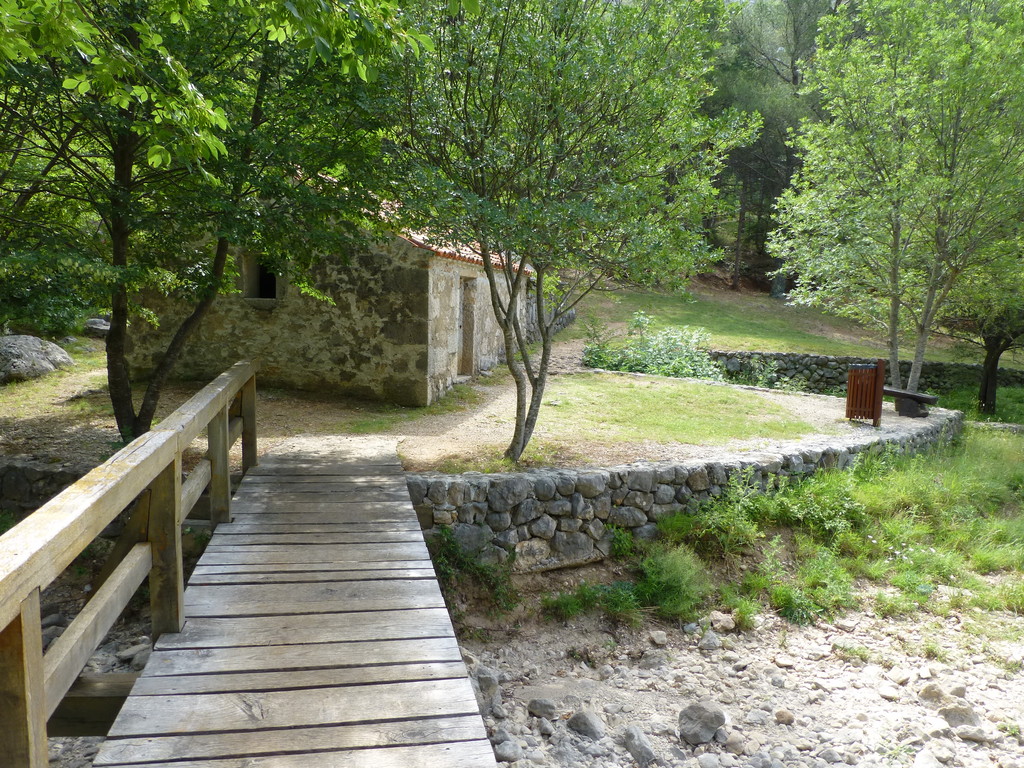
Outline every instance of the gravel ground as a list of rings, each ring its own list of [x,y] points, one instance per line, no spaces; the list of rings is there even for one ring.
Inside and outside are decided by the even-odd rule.
[[[868,613],[852,613],[832,624],[801,628],[769,616],[757,630],[740,633],[730,630],[731,617],[714,613],[700,625],[649,627],[641,631],[611,627],[594,618],[568,624],[543,623],[494,643],[467,641],[464,646],[497,754],[516,768],[540,766],[614,768],[654,765],[691,768],[759,768],[822,767],[831,765],[990,768],[1024,768],[1024,687],[1021,618],[1002,614],[972,612],[940,618],[925,615],[887,620]]]

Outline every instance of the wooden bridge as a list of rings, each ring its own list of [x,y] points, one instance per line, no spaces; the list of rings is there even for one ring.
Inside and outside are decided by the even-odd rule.
[[[94,766],[174,766],[178,768],[427,768],[494,768],[494,758],[393,448],[373,439],[296,440],[256,465],[254,367],[242,363],[220,377],[151,432],[140,438],[0,538],[0,752],[13,768],[47,766],[46,726],[84,665],[141,583],[148,577],[156,649],[118,713]],[[135,506],[106,578],[81,614],[42,656],[39,593],[128,505]],[[206,489],[216,530],[185,589],[181,577],[181,521]],[[207,457],[181,482],[181,453],[206,429]],[[241,436],[245,476],[232,499],[229,486],[228,449]]]

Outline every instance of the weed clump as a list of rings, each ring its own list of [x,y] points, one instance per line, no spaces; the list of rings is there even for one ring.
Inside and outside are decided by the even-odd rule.
[[[431,541],[430,549],[435,572],[446,601],[450,608],[455,604],[454,596],[458,590],[467,589],[473,590],[497,612],[508,612],[517,606],[520,599],[511,578],[512,560],[500,565],[482,564],[475,554],[463,550],[450,527],[441,526]]]

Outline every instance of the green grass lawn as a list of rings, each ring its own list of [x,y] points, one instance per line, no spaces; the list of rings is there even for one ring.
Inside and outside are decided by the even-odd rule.
[[[524,466],[552,466],[587,463],[586,447],[646,443],[720,445],[729,441],[759,438],[791,439],[814,431],[814,427],[756,393],[713,384],[656,377],[606,374],[580,374],[551,378],[546,390],[536,432],[521,460]],[[515,468],[501,457],[506,444],[497,444],[469,455],[454,455],[436,467],[440,472],[455,473],[468,471],[501,472]],[[844,416],[837,406],[837,420]]]
[[[840,356],[887,357],[887,349],[880,331],[868,329],[850,320],[829,315],[813,308],[790,305],[764,294],[739,293],[696,286],[688,296],[627,290],[591,294],[578,308],[579,321],[565,332],[565,338],[584,338],[586,318],[593,318],[603,323],[626,324],[634,312],[642,310],[654,318],[653,329],[684,326],[704,328],[710,333],[712,349],[788,352]],[[956,346],[939,337],[933,337],[926,359],[951,362],[980,362],[980,351],[968,345]],[[1003,365],[1024,367],[1024,356],[1007,355]],[[911,353],[910,346],[905,346],[904,358]]]

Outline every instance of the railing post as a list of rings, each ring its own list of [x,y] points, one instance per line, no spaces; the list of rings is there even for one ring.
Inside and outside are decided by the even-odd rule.
[[[211,466],[211,477],[209,485],[210,511],[211,527],[215,529],[218,524],[230,521],[230,479],[229,456],[229,416],[228,407],[223,407],[208,425],[208,454]]]
[[[241,407],[241,416],[243,420],[242,435],[242,460],[243,475],[250,467],[258,465],[257,446],[256,415],[256,382],[254,374],[243,386],[240,393]]]
[[[5,628],[0,631],[0,752],[6,764],[20,768],[45,768],[48,764],[48,747],[46,729],[47,714],[45,697],[40,608],[40,592],[37,588],[22,602],[19,615]]]
[[[153,642],[164,632],[176,633],[182,629],[184,621],[184,593],[181,532],[181,454],[176,452],[174,459],[154,480],[150,487],[148,539],[152,546],[152,568],[149,579]]]

